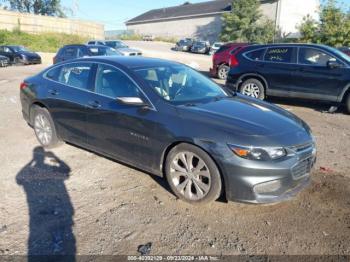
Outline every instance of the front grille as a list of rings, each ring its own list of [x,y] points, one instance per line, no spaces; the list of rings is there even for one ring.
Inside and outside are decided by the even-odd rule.
[[[296,146],[290,148],[297,153],[308,150],[312,150],[314,145],[312,144],[314,143],[308,143],[300,145]]]
[[[293,177],[297,179],[305,176],[309,174],[310,174],[313,164],[313,157],[309,157],[311,158],[308,158],[299,162],[297,165],[293,167],[292,171]]]

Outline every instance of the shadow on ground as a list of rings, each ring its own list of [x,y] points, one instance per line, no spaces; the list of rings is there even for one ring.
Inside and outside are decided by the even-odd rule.
[[[65,261],[75,261],[76,243],[72,228],[74,223],[73,221],[74,211],[65,183],[69,176],[71,170],[68,165],[51,152],[46,152],[42,147],[38,147],[33,150],[33,158],[27,165],[23,167],[16,177],[17,184],[22,186],[26,194],[29,212],[29,229],[30,231],[28,239],[28,261],[38,261],[38,256],[66,255]]]

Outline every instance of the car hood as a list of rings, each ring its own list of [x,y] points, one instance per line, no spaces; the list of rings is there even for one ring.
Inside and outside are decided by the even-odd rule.
[[[21,51],[17,52],[18,54],[25,55],[29,57],[39,57],[39,55],[38,54],[34,52],[24,51]]]
[[[225,98],[205,103],[201,103],[179,107],[181,116],[190,120],[205,122],[206,126],[217,129],[223,130],[227,133],[243,136],[278,136],[293,133],[299,136],[304,136],[309,140],[309,127],[300,119],[291,113],[281,108],[262,101],[238,95],[231,98]]]

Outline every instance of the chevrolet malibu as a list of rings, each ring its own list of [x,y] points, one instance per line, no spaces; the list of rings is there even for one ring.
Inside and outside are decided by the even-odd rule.
[[[315,143],[308,125],[292,114],[278,107],[256,99],[240,95],[224,89],[193,69],[181,64],[164,60],[135,57],[95,57],[78,59],[52,66],[41,73],[25,80],[20,87],[21,104],[24,118],[34,130],[38,140],[44,147],[51,148],[63,142],[71,143],[153,174],[166,178],[175,195],[179,198],[193,204],[201,204],[214,201],[224,194],[227,200],[254,203],[271,203],[290,199],[309,184],[311,170],[316,158]]]

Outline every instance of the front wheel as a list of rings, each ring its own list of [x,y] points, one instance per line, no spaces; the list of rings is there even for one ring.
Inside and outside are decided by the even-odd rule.
[[[252,78],[243,82],[241,86],[240,87],[240,93],[244,95],[245,95],[262,100],[266,99],[265,98],[265,92],[263,84],[258,80],[254,78]]]
[[[33,125],[36,137],[39,142],[43,147],[48,148],[53,148],[59,145],[60,141],[57,135],[54,123],[49,112],[46,108],[38,107],[40,106],[35,106],[33,109]]]
[[[186,202],[193,204],[204,204],[212,202],[218,199],[221,193],[222,185],[220,173],[215,163],[207,153],[195,146],[188,144],[180,144],[170,151],[166,160],[166,166],[165,168],[167,181],[175,195]]]

